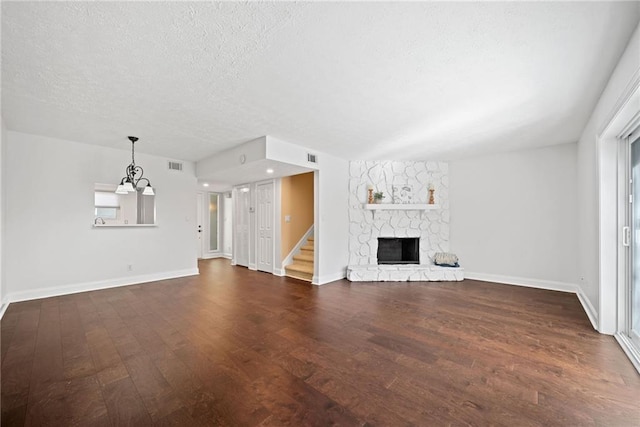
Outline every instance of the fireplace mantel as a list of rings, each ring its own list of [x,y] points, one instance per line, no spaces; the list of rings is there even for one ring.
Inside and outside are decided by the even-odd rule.
[[[425,211],[436,210],[440,209],[440,206],[435,204],[388,204],[363,204],[363,208],[366,210],[372,210],[375,218],[376,211],[386,211],[397,210],[395,211],[407,210],[422,211],[423,215]]]
[[[391,204],[387,203],[385,204],[364,204],[362,208],[369,210],[433,210],[438,209],[441,207],[435,204]]]

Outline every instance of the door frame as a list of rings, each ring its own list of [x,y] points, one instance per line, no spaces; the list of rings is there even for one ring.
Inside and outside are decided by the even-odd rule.
[[[221,227],[221,223],[223,215],[223,209],[221,201],[224,193],[214,192],[206,192],[207,197],[205,206],[207,207],[203,212],[206,218],[205,225],[206,223],[206,258],[217,258],[221,256],[222,250],[220,249],[222,240]],[[211,248],[211,211],[210,213],[211,199],[212,195],[217,196],[217,219],[216,224],[217,246],[215,250]]]
[[[196,192],[196,226],[197,228],[196,233],[197,259],[203,259],[204,253],[204,244],[203,235],[204,229],[203,225],[204,213],[204,193],[200,192]]]
[[[620,200],[627,205],[623,225],[627,225],[630,235],[626,240],[628,240],[627,245],[624,245],[624,235],[622,236],[623,240],[623,248],[626,249],[626,254],[622,253],[624,271],[620,276],[622,282],[619,291],[619,314],[618,318],[619,332],[625,333],[630,342],[630,346],[640,355],[640,337],[636,333],[635,339],[632,335],[634,332],[632,327],[633,321],[632,317],[633,311],[632,307],[633,301],[633,269],[634,257],[636,256],[634,243],[635,237],[640,231],[634,228],[633,204],[640,203],[640,197],[638,201],[633,196],[633,185],[640,186],[640,182],[633,182],[631,185],[632,171],[632,146],[634,143],[640,146],[640,119],[638,123],[634,123],[635,128],[631,129],[632,133],[625,138],[622,142],[624,146],[621,152],[624,163],[624,172],[620,174],[624,176],[624,183],[627,187],[626,192]],[[633,200],[629,203],[627,200]],[[640,274],[639,270],[636,274]],[[639,306],[636,310],[640,310]]]
[[[279,236],[276,235],[276,223],[280,223],[275,219],[281,216],[276,211],[276,201],[280,199],[276,197],[276,181],[280,180],[271,179],[271,180],[260,181],[255,183],[255,219],[255,251],[256,269],[259,271],[265,272],[273,274],[276,268],[276,240],[279,240]],[[260,269],[259,263],[260,255],[259,232],[259,206],[258,208],[259,187],[265,185],[272,185],[271,198],[271,228],[272,232],[271,241],[271,268],[267,270]]]
[[[252,222],[251,217],[252,185],[248,184],[235,186],[233,189],[233,205],[232,239],[232,259],[231,264],[251,268],[251,224]],[[246,256],[246,264],[238,261],[238,253],[241,246],[239,243],[239,221],[243,218],[247,219],[246,245],[245,246],[247,251]],[[242,205],[243,200],[246,196],[248,199],[248,205],[245,213],[243,212]],[[242,191],[245,187],[248,191]]]
[[[597,330],[602,333],[613,335],[636,368],[640,373],[640,353],[634,349],[625,333],[626,323],[626,311],[624,307],[626,303],[627,250],[623,244],[623,233],[626,226],[626,213],[621,207],[626,207],[626,188],[628,181],[626,177],[626,164],[623,168],[621,151],[626,149],[626,139],[640,123],[640,112],[637,107],[640,103],[640,72],[625,90],[596,139],[597,160],[598,208],[598,239],[599,243],[598,270],[599,308],[594,322]]]

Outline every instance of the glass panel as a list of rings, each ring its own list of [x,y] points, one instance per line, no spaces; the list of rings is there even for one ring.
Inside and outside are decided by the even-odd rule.
[[[94,200],[95,206],[104,207],[119,207],[120,205],[118,195],[113,192],[104,192],[95,190]]]
[[[126,194],[115,194],[116,185],[110,184],[100,184],[96,183],[94,187],[94,211],[95,215],[94,222],[97,223],[103,220],[102,224],[115,225],[155,224],[155,195],[144,195],[142,188],[137,191]]]
[[[633,203],[631,204],[632,244],[632,277],[629,296],[630,300],[629,308],[630,310],[630,330],[629,336],[636,345],[640,346],[640,137],[631,143],[631,170]]]
[[[209,228],[210,240],[209,251],[218,251],[218,227],[219,223],[218,219],[219,215],[219,194],[209,194]]]
[[[137,224],[155,224],[155,195],[144,195],[143,193],[144,189],[138,189],[136,193],[137,193]]]
[[[117,219],[117,216],[118,208],[104,207],[96,207],[95,210],[95,217],[97,218],[101,218],[104,220],[113,220]]]

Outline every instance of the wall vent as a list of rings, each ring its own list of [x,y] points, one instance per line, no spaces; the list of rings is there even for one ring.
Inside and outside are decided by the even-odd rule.
[[[313,163],[317,163],[317,156],[314,154],[308,153],[307,156],[308,162]]]
[[[169,161],[168,164],[168,168],[169,170],[182,171],[183,169],[183,163],[171,161]]]

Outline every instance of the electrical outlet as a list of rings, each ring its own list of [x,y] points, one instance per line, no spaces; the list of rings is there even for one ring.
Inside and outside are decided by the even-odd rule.
[[[128,264],[127,266],[127,270],[129,271],[133,271],[133,264]]]

